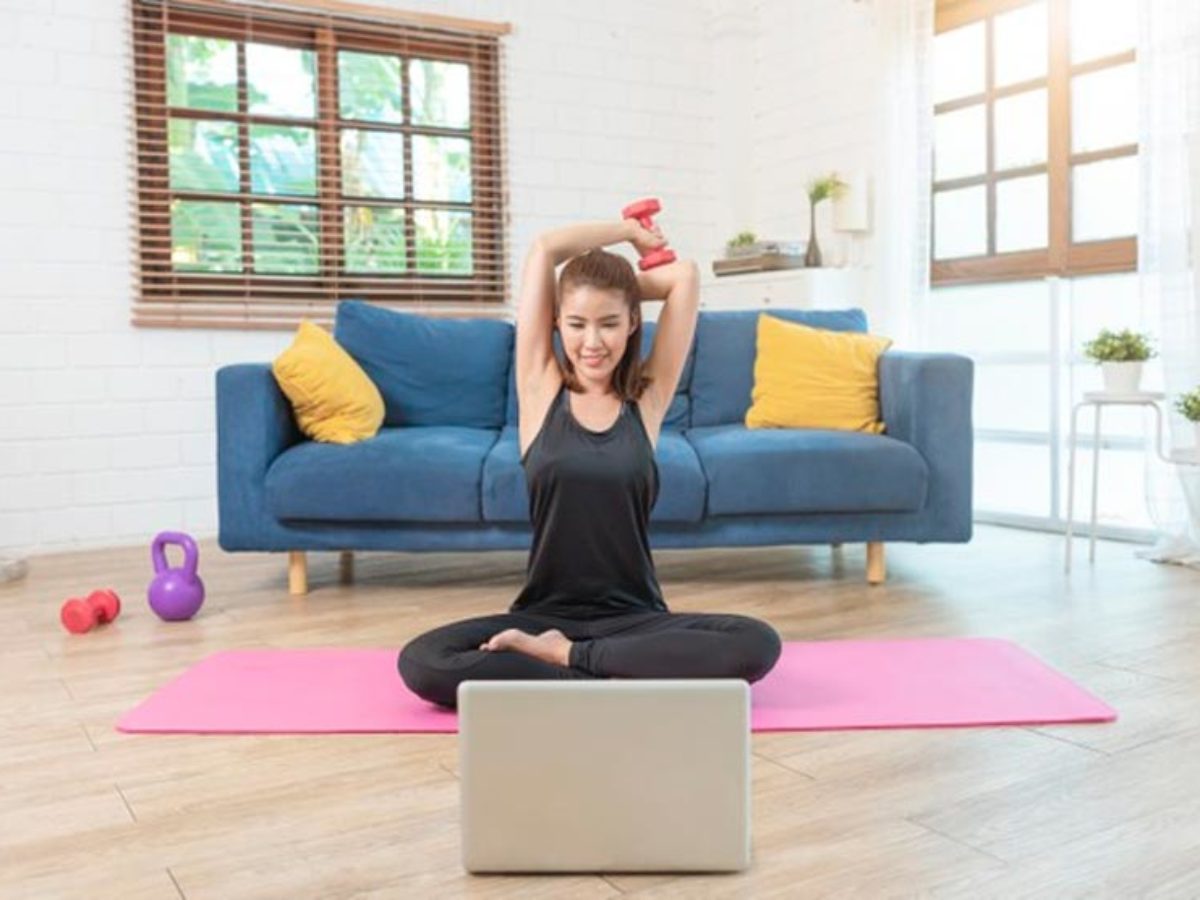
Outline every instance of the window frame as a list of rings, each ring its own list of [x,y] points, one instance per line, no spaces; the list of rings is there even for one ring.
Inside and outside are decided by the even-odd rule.
[[[994,87],[994,16],[1028,5],[1037,0],[936,0],[935,35],[982,20],[985,24],[985,83],[983,92],[934,104],[933,115],[983,103],[986,123],[986,170],[983,174],[934,182],[931,193],[930,274],[932,287],[1051,276],[1069,276],[1134,271],[1137,267],[1137,237],[1133,236],[1081,242],[1071,241],[1072,206],[1071,173],[1073,165],[1138,155],[1137,143],[1081,153],[1071,153],[1070,89],[1071,77],[1136,61],[1136,49],[1075,64],[1070,63],[1070,0],[1047,0],[1047,75],[999,88]],[[994,167],[994,101],[1044,86],[1047,91],[1047,162],[997,173]],[[1047,173],[1048,193],[1047,248],[996,253],[996,183],[1010,178]],[[943,190],[986,185],[987,255],[938,259],[934,257],[936,195]]]
[[[503,317],[508,290],[507,255],[504,232],[506,188],[503,175],[499,36],[511,31],[508,25],[313,0],[292,0],[277,8],[252,3],[232,4],[224,0],[132,0],[135,81],[134,148],[137,175],[136,244],[137,293],[131,321],[135,326],[287,329],[305,319],[328,324],[340,299],[359,298],[433,314]],[[362,122],[341,118],[337,79],[339,49],[468,64],[473,113],[467,130],[412,124],[407,73],[402,76],[402,123]],[[168,34],[185,34],[235,40],[238,60],[237,111],[171,108],[167,101],[166,55]],[[174,198],[238,202],[243,270],[225,273],[176,270],[172,262],[171,203]],[[257,41],[312,50],[316,55],[316,108],[313,120],[248,112],[245,43]],[[171,119],[234,121],[238,134],[239,188],[236,195],[170,187],[169,126]],[[317,192],[310,196],[255,194],[251,189],[249,132],[252,123],[314,128]],[[254,274],[253,203],[318,207],[317,271],[312,275]],[[405,135],[404,198],[342,198],[340,130],[356,127]],[[406,271],[401,273],[345,272],[343,210],[346,205],[404,208]],[[412,139],[413,134],[471,138],[472,197],[469,202],[419,200],[413,196]],[[416,208],[471,212],[473,271],[470,275],[416,270]],[[363,23],[367,13],[382,26],[369,34]],[[474,33],[470,44],[454,37],[455,29]]]

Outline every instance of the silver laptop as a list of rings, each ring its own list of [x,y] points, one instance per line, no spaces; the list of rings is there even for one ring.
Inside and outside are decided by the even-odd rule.
[[[741,679],[607,679],[574,681],[465,681],[458,688],[462,858],[468,872],[628,872],[739,871],[750,865],[750,688]]]

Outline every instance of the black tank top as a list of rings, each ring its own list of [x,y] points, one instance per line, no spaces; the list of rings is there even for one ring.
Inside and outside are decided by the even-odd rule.
[[[549,409],[542,426],[522,460],[529,491],[533,536],[527,571],[527,582],[509,612],[526,611],[576,618],[589,618],[641,611],[668,611],[656,575],[648,538],[649,515],[659,493],[659,473],[651,443],[635,401],[625,401],[614,425],[602,432],[591,431],[576,420],[569,407],[568,391],[564,384]]]

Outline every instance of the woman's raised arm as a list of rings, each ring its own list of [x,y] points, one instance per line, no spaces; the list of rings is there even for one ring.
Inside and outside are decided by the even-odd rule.
[[[555,285],[553,260],[546,247],[539,237],[533,241],[526,256],[519,293],[516,320],[515,376],[518,395],[521,399],[533,380],[541,377],[553,358],[553,329]]]
[[[522,392],[544,373],[553,360],[553,331],[555,280],[555,266],[597,247],[635,240],[652,243],[661,242],[660,238],[643,229],[634,220],[611,220],[579,223],[545,231],[534,239],[527,254],[523,271],[516,316],[516,374],[518,391]]]
[[[587,222],[569,225],[543,232],[536,240],[543,243],[550,255],[554,266],[595,248],[624,242],[632,239],[637,233],[634,220],[612,220]]]

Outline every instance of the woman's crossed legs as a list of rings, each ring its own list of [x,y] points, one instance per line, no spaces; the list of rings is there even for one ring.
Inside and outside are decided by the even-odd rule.
[[[398,667],[402,679],[413,693],[439,705],[455,707],[458,683],[467,680],[638,678],[741,678],[751,683],[764,677],[777,662],[782,646],[778,633],[764,621],[736,614],[668,613],[651,611],[589,619],[569,619],[533,613],[502,613],[442,625],[413,639],[399,652]],[[558,631],[571,643],[565,649],[549,631]],[[510,628],[526,634],[529,640],[512,634],[493,642]],[[490,643],[502,649],[482,649]],[[566,665],[561,663],[564,648]]]

